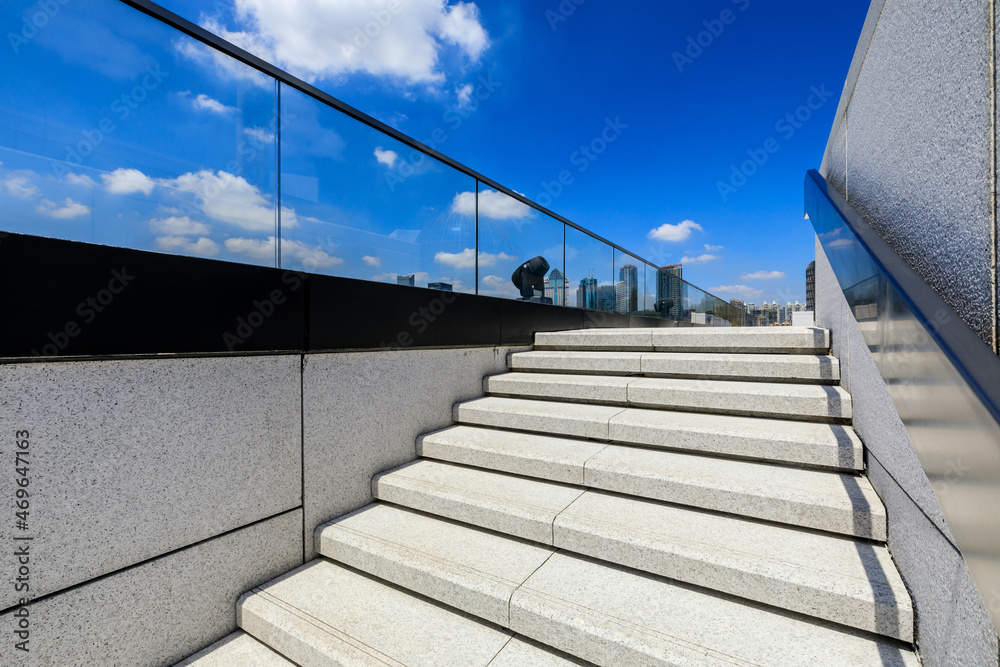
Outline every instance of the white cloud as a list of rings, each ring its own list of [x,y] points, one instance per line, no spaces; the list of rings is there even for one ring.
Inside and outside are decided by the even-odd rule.
[[[1,182],[10,195],[22,199],[27,199],[39,195],[40,193],[39,189],[28,181],[27,177],[21,176],[15,176]]]
[[[291,257],[299,260],[305,269],[320,269],[338,265],[344,263],[343,259],[329,255],[321,246],[311,246],[298,241],[282,239],[281,250],[284,262],[286,258]]]
[[[476,256],[474,248],[467,248],[459,253],[452,253],[438,252],[435,256],[435,261],[452,267],[458,269],[467,269],[475,267],[475,258]],[[497,261],[514,261],[516,258],[502,252],[497,254],[481,252],[479,255],[479,267],[490,267],[496,264]]]
[[[786,277],[785,272],[775,271],[757,271],[757,272],[745,274],[740,277],[740,280],[767,280],[782,279]]]
[[[58,219],[67,220],[86,215],[90,213],[90,208],[68,198],[60,203],[53,202],[49,200],[45,200],[35,209],[40,213]]]
[[[106,191],[112,194],[123,195],[133,194],[141,192],[146,195],[150,195],[155,186],[155,181],[136,169],[126,169],[120,168],[108,174],[103,174],[101,178],[105,184]]]
[[[281,249],[283,265],[290,259],[298,260],[305,269],[318,269],[342,264],[344,260],[330,255],[319,246],[311,246],[301,242],[289,239],[283,239],[281,243]],[[266,239],[230,238],[224,242],[226,249],[232,253],[239,254],[262,263],[275,260],[275,237],[271,236]]]
[[[719,259],[719,257],[711,254],[703,254],[695,257],[684,256],[680,263],[686,265],[691,265],[707,263]]]
[[[472,96],[474,88],[472,84],[465,84],[455,89],[456,90],[459,106],[465,108],[471,106]]]
[[[686,240],[691,236],[693,230],[697,230],[702,231],[702,227],[698,224],[690,220],[685,220],[678,224],[674,225],[666,223],[648,233],[648,238],[662,241],[673,242],[678,242]]]
[[[207,257],[212,257],[218,254],[220,250],[219,245],[214,241],[205,237],[201,237],[196,241],[192,241],[188,238],[181,236],[164,236],[155,238],[156,245],[161,249],[168,252],[179,252]]]
[[[80,187],[93,188],[97,186],[97,184],[91,177],[84,175],[79,175],[72,173],[68,173],[65,177],[65,181],[70,185]]]
[[[527,217],[531,214],[531,208],[517,200],[505,194],[492,190],[482,190],[479,194],[479,206],[478,211],[480,216],[496,220],[520,219]],[[472,216],[476,215],[476,192],[463,192],[456,195],[451,206],[451,211],[458,214]]]
[[[177,236],[194,235],[203,236],[210,233],[210,228],[205,223],[193,221],[188,216],[173,216],[167,218],[150,220],[149,224],[152,231],[168,236]]]
[[[215,172],[204,170],[199,172],[183,174],[176,179],[159,180],[160,185],[172,188],[180,192],[194,195],[203,212],[213,219],[236,226],[249,231],[269,231],[275,228],[275,212],[273,204],[254,186],[241,177],[223,171]],[[282,207],[282,228],[297,227],[298,220],[294,210]]]
[[[378,162],[387,166],[392,169],[398,159],[398,155],[395,151],[389,150],[385,150],[380,146],[375,148],[374,154]]]
[[[366,265],[377,268],[381,266],[381,260],[379,257],[371,256],[362,256],[362,260]]]
[[[712,252],[724,250],[724,246],[720,245],[716,245],[704,244],[704,249],[709,252]]]
[[[715,294],[720,294],[740,297],[746,300],[759,298],[765,293],[761,290],[743,285],[724,285],[720,286],[710,287],[708,291]]]
[[[407,0],[400,4],[387,0],[354,0],[347,2],[328,0],[236,0],[236,15],[241,27],[232,31],[214,19],[203,19],[206,28],[241,47],[310,81],[359,73],[398,78],[411,83],[439,83],[445,79],[439,63],[447,45],[453,45],[468,59],[476,63],[489,44],[489,38],[480,21],[479,8],[472,1],[449,4],[449,0]]]
[[[275,237],[272,236],[266,239],[229,238],[224,241],[224,245],[227,250],[232,253],[242,255],[251,259],[262,262],[273,261],[275,258],[276,247],[275,246]]]
[[[272,132],[260,127],[252,127],[250,128],[245,128],[244,133],[252,139],[261,144],[269,144],[274,142],[277,136]]]
[[[200,94],[191,102],[196,110],[204,110],[223,115],[237,112],[237,108],[228,106],[219,101],[204,94]]]
[[[223,53],[193,40],[185,38],[181,38],[174,43],[175,50],[182,56],[205,68],[212,68],[220,78],[227,80],[238,80],[247,81],[261,88],[273,88],[274,80],[260,72],[251,68]],[[211,21],[206,27],[212,26]]]
[[[520,296],[520,292],[512,283],[510,279],[494,275],[487,275],[482,278],[482,283],[485,289],[486,293],[496,296],[501,296],[513,298]]]

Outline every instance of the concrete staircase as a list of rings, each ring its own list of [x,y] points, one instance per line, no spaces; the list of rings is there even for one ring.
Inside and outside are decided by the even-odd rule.
[[[238,607],[241,634],[190,659],[196,665],[489,665],[916,665],[911,600],[886,547],[886,512],[863,474],[863,446],[851,429],[851,397],[838,386],[839,368],[826,331],[812,328],[602,330],[537,334],[534,351],[512,354],[509,373],[484,379],[486,397],[454,406],[455,426],[418,438],[419,460],[378,475],[371,481],[375,503],[317,529],[322,557],[244,595]]]

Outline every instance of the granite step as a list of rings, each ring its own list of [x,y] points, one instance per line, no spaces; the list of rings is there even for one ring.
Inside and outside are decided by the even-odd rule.
[[[515,372],[543,372],[568,374],[622,375],[751,381],[832,384],[840,381],[839,361],[832,356],[801,355],[701,353],[540,351],[510,353],[508,365]]]
[[[907,592],[885,548],[808,532],[764,525],[601,492],[586,492],[555,518],[553,545],[542,546],[394,506],[376,503],[319,528],[317,549],[327,557],[498,624],[509,625],[509,600],[520,585],[560,549],[826,620],[902,640],[912,641],[912,609]]]
[[[523,635],[543,638],[546,644],[601,665],[762,665],[887,666],[918,667],[917,655],[905,645],[846,628],[774,610],[640,572],[563,552],[557,552],[517,589],[511,601],[511,629]]]
[[[836,386],[664,378],[640,378],[621,376],[509,372],[484,378],[484,391],[493,396],[591,403],[609,406],[631,407],[810,421],[828,423],[848,423],[852,416],[851,396],[844,390]]]
[[[289,661],[269,647],[240,630],[233,633],[177,664],[173,667],[296,667],[294,663]]]
[[[435,667],[459,665],[472,667],[530,665],[545,667],[564,667],[586,664],[518,636],[512,632],[328,560],[319,558],[245,594],[237,603],[237,622],[242,629],[295,663],[308,666]]]
[[[498,397],[486,397],[456,404],[454,410],[454,421],[463,424],[517,430],[627,444],[838,470],[863,470],[863,445],[849,426],[723,415],[632,408]]]
[[[666,352],[714,352],[768,354],[827,354],[831,348],[829,330],[813,327],[767,327],[763,328],[674,328],[586,329],[557,332],[540,332],[535,334],[535,350],[562,350]]]
[[[544,544],[553,544],[552,524],[558,516],[589,488],[808,529],[885,542],[885,510],[869,483],[862,477],[770,466],[759,464],[608,445],[586,462],[584,485],[573,485],[425,459],[377,475],[373,480],[373,496],[377,499]]]

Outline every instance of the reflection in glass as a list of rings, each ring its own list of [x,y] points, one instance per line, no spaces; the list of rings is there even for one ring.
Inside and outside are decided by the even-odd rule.
[[[613,248],[605,243],[566,224],[566,261],[567,305],[588,310],[610,312],[614,312]]]
[[[643,262],[633,256],[614,249],[614,266],[616,279],[615,286],[615,305],[614,312],[622,314],[639,314],[640,295],[644,294],[645,288],[645,271],[639,268],[644,266]]]
[[[509,196],[481,185],[478,198],[479,242],[479,294],[504,298],[521,299],[521,293],[511,280],[513,272],[526,262],[541,255],[550,268],[544,277],[541,293],[532,298],[547,303],[565,305],[566,296],[563,239],[563,223],[545,215]]]
[[[9,231],[164,252],[267,265],[275,264],[275,81],[219,53],[209,58],[202,44],[115,0],[81,0],[61,5],[58,20],[52,20],[27,43],[0,52],[0,212],[0,226]],[[38,11],[38,2],[15,1],[0,4],[0,23],[17,26],[28,13]],[[99,54],[94,48],[94,35],[101,35]]]
[[[282,215],[281,267],[352,278],[469,293],[475,292],[476,240],[476,180],[364,125],[306,95],[281,84],[281,209],[296,212],[292,219]]]

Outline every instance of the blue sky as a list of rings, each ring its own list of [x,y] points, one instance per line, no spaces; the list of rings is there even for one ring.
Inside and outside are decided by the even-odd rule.
[[[802,215],[802,184],[806,169],[818,167],[869,2],[856,0],[781,3],[752,0],[611,3],[586,0],[504,2],[277,0],[164,0],[164,6],[236,42],[362,110],[653,262],[685,264],[684,279],[728,299],[804,301],[804,271],[814,254],[812,228]],[[281,202],[275,197],[275,83],[200,46],[113,0],[74,0],[41,21],[38,4],[16,0],[0,7],[6,40],[0,56],[0,192],[9,230],[263,264],[274,263],[274,214],[281,209],[284,266],[393,282],[397,274],[416,273],[419,281],[446,281],[468,291],[474,288],[473,180],[430,161],[407,165],[411,151],[289,89],[281,90]],[[520,260],[542,253],[561,266],[562,227],[496,192],[480,198],[480,292],[511,296],[507,277]],[[565,270],[572,286],[590,272],[610,283],[624,259],[579,234],[568,234]],[[753,174],[732,178],[734,164]]]

